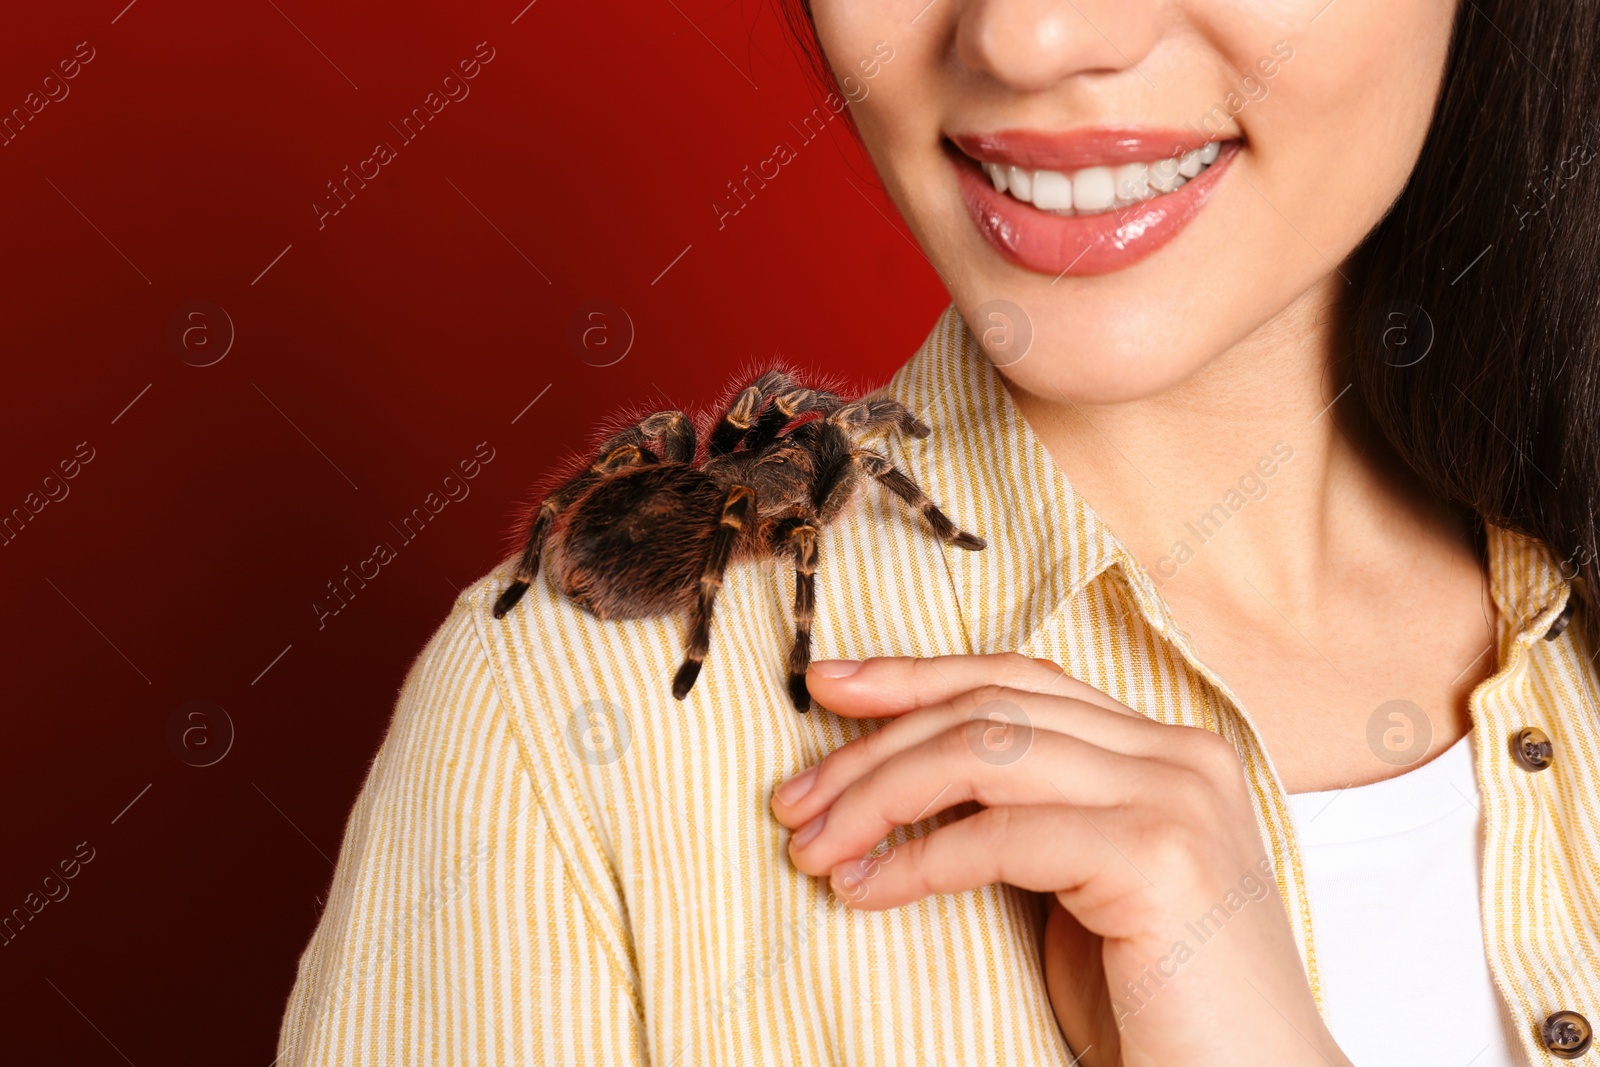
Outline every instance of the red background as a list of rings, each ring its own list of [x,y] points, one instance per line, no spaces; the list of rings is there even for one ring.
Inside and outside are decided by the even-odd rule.
[[[42,881],[84,841],[95,857],[0,950],[0,1060],[84,1064],[269,1063],[296,960],[319,915],[347,813],[381,737],[406,668],[463,586],[503,556],[518,500],[606,414],[624,406],[707,401],[737,370],[777,354],[866,385],[881,381],[918,343],[946,298],[841,120],[808,144],[794,130],[822,96],[767,0],[383,2],[101,0],[12,8],[0,41],[0,114],[10,114],[84,40],[95,57],[0,150],[6,260],[0,298],[8,356],[0,398],[0,516],[66,490],[0,543],[5,639],[5,773],[0,780],[0,916],[42,899]],[[635,341],[618,363],[593,367],[568,344],[569,323],[591,300],[611,300],[632,320]],[[220,762],[191,767],[168,740],[169,722],[192,699],[220,705],[236,733]],[[485,40],[495,56],[409,145],[389,130]],[[485,440],[495,457],[411,544],[390,531]],[[396,157],[319,230],[313,204],[380,139],[397,144]],[[797,156],[720,231],[712,203],[783,140]],[[320,629],[313,603],[384,539],[399,555]],[[222,307],[236,335],[221,361],[228,328],[214,310],[201,315],[187,349],[167,337],[175,312],[192,300]],[[199,721],[188,752],[220,753],[226,727],[216,715]],[[83,441],[95,457],[63,482],[58,467]]]

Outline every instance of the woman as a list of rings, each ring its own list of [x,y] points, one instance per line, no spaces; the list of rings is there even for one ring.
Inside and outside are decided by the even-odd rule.
[[[466,593],[415,668],[349,825],[329,905],[304,959],[283,1029],[280,1064],[421,1063],[1543,1064],[1587,1055],[1600,1006],[1600,824],[1594,610],[1598,446],[1593,152],[1598,6],[1479,0],[936,0],[926,5],[814,0],[805,15],[887,189],[950,290],[954,305],[885,391],[932,427],[926,440],[890,435],[885,453],[986,549],[950,547],[887,492],[869,491],[817,534],[812,713],[795,715],[783,679],[790,567],[769,562],[728,571],[702,675],[681,704],[668,688],[684,647],[678,618],[600,622],[542,578],[500,619],[493,606],[517,572],[510,562]]]

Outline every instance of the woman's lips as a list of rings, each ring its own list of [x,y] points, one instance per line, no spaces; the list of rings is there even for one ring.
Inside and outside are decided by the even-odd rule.
[[[1010,262],[1026,269],[1055,276],[1103,274],[1128,267],[1159,249],[1179,233],[1203,207],[1239,148],[1238,140],[1220,143],[1215,161],[1175,190],[1133,204],[1097,213],[1059,216],[997,190],[979,162],[1025,168],[1073,170],[1167,159],[1179,152],[1196,150],[1207,142],[1190,131],[1137,131],[1105,129],[1079,132],[1065,137],[1023,132],[956,137],[962,151],[947,149],[957,172],[964,201],[981,234]]]
[[[1083,167],[1139,161],[1150,162],[1200,148],[1213,139],[1190,129],[1157,130],[1123,127],[1096,127],[1065,134],[1054,134],[1025,130],[998,131],[984,134],[956,134],[950,139],[967,155],[981,162],[997,162],[1033,168],[1075,170]]]

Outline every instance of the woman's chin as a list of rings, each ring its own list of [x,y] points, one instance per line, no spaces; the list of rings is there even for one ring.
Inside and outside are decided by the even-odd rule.
[[[1069,348],[1059,345],[1037,346],[1018,360],[990,359],[1012,387],[1043,399],[1086,406],[1113,405],[1135,402],[1162,394],[1189,377],[1207,361],[1202,355],[1190,360],[1151,355],[1148,351],[1131,351],[1124,345],[1095,346],[1091,341]]]

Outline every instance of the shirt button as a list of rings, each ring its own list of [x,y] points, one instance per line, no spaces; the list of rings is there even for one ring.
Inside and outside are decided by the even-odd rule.
[[[1553,641],[1560,637],[1569,624],[1576,606],[1576,593],[1569,592],[1568,600],[1562,611],[1554,621],[1544,635],[1544,640]]]
[[[1528,772],[1541,771],[1550,767],[1553,761],[1553,745],[1547,735],[1537,727],[1525,727],[1514,736],[1512,743],[1512,753],[1517,762]]]
[[[1547,1049],[1556,1057],[1562,1059],[1572,1059],[1582,1056],[1590,1049],[1592,1042],[1592,1028],[1583,1015],[1572,1011],[1559,1011],[1550,1015],[1541,1025],[1541,1037]]]

